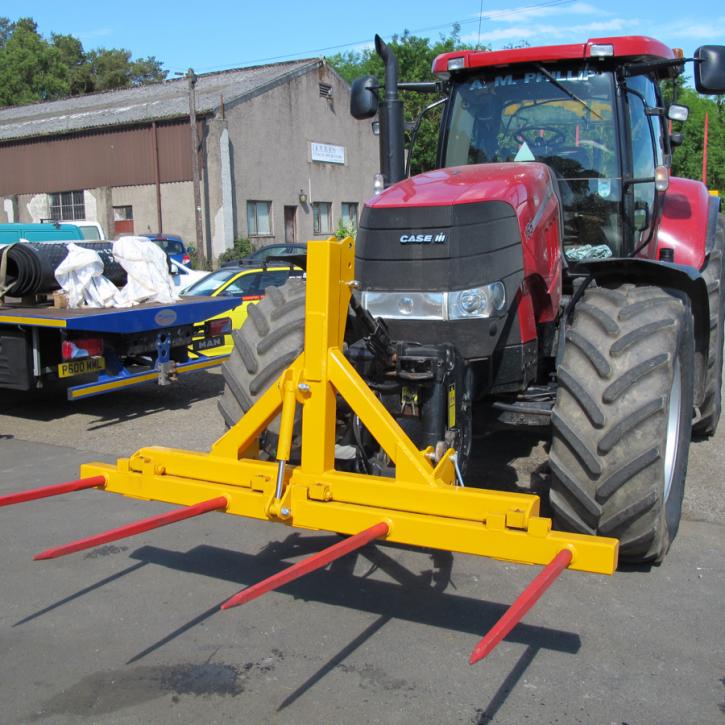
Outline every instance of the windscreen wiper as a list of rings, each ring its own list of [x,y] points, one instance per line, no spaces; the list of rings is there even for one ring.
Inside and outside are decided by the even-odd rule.
[[[572,99],[578,102],[583,106],[591,113],[601,120],[604,120],[602,116],[598,113],[581,98],[572,91],[567,88],[552,74],[540,64],[536,64],[535,66],[550,82]]]

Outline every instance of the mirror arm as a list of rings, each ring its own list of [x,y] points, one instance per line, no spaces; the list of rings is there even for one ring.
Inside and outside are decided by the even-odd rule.
[[[622,178],[622,184],[625,188],[631,185],[643,183],[654,183],[656,180],[654,176],[652,177],[626,177]]]
[[[424,93],[437,93],[441,91],[442,87],[442,83],[433,81],[434,82],[398,82],[398,89],[402,91],[408,91]]]

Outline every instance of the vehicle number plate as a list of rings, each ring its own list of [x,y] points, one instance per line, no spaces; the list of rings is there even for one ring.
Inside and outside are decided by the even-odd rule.
[[[58,377],[64,378],[92,372],[100,372],[105,370],[106,365],[104,356],[97,356],[60,363],[58,366]]]
[[[193,349],[196,351],[201,351],[216,347],[222,346],[224,343],[224,336],[214,336],[206,338],[193,341]]]

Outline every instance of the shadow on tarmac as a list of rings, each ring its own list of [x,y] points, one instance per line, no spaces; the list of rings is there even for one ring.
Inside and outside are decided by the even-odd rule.
[[[479,637],[498,620],[509,605],[478,600],[450,592],[453,556],[448,552],[426,550],[431,557],[431,567],[416,575],[385,552],[398,547],[386,543],[369,546],[332,564],[329,568],[308,575],[279,589],[296,599],[317,602],[376,614],[379,618],[339,652],[282,703],[281,710],[297,699],[393,618],[473,635]],[[140,562],[228,581],[243,588],[286,568],[288,559],[315,553],[340,540],[337,536],[301,536],[295,532],[283,541],[272,542],[256,556],[202,544],[186,552],[171,551],[151,546],[144,546],[132,553],[132,557]],[[533,650],[545,649],[576,655],[582,644],[576,633],[521,623],[505,639],[526,645]],[[127,664],[140,660],[219,612],[220,601],[132,657]],[[358,556],[371,566],[363,576],[352,574]],[[370,575],[378,569],[390,576],[395,583],[370,579]]]
[[[181,379],[172,385],[161,387],[154,383],[147,383],[125,390],[71,402],[67,400],[65,389],[56,387],[48,390],[26,392],[4,391],[2,414],[39,422],[48,422],[79,414],[92,416],[98,420],[87,427],[89,432],[120,423],[134,420],[166,410],[189,410],[196,402],[220,396],[223,391],[223,377],[206,371],[199,371]]]
[[[327,568],[280,587],[279,591],[301,601],[311,601],[378,615],[376,619],[287,696],[279,706],[278,712],[289,707],[346,660],[355,651],[374,636],[391,620],[397,619],[472,635],[471,645],[499,619],[508,606],[456,594],[452,579],[453,555],[449,552],[430,549],[416,550],[430,557],[430,566],[416,573],[391,556],[396,550],[409,548],[400,545],[379,543],[366,547],[335,562]],[[21,619],[14,626],[23,625],[122,577],[132,574],[149,564],[229,582],[241,589],[287,568],[289,560],[315,553],[341,540],[337,535],[302,536],[295,531],[283,540],[273,541],[258,553],[253,555],[207,545],[197,546],[185,552],[173,551],[152,546],[143,546],[130,554],[136,563],[117,573],[100,580]],[[476,712],[479,723],[490,722],[539,650],[544,649],[575,655],[582,645],[578,634],[557,629],[521,623],[506,637],[507,641],[526,645],[526,650],[503,682],[487,707]],[[220,606],[232,592],[228,592],[223,598],[130,658],[125,665],[134,664],[221,612]],[[393,582],[370,578],[375,571],[384,572]],[[360,563],[367,567],[363,574],[354,574]]]

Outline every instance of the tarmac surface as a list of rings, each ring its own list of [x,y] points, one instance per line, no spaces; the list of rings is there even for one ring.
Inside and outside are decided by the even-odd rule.
[[[725,723],[725,424],[713,439],[692,444],[683,523],[663,566],[623,569],[610,578],[567,571],[489,658],[472,667],[466,663],[473,646],[533,577],[535,569],[457,554],[376,544],[242,607],[221,613],[219,604],[240,589],[337,540],[327,533],[302,533],[278,526],[212,514],[56,560],[32,562],[37,551],[170,509],[164,505],[86,491],[0,510],[0,723],[435,723]],[[116,459],[152,443],[205,450],[224,430],[215,405],[222,386],[218,371],[193,375],[168,388],[149,386],[71,404],[60,397],[0,393],[0,493],[72,479],[83,461]],[[546,476],[546,441],[539,436],[500,432],[476,437],[475,483],[538,490]]]

